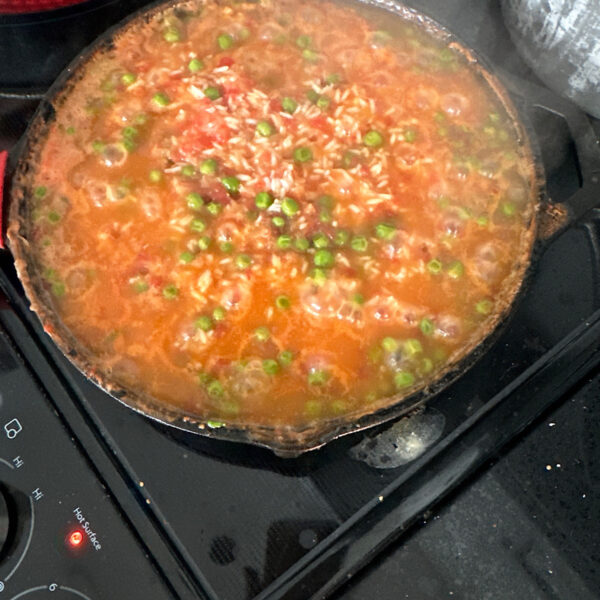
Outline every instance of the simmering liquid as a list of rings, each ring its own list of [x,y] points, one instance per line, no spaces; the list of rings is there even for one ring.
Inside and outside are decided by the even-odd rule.
[[[219,422],[295,425],[360,411],[383,398],[408,393],[432,381],[483,338],[511,296],[529,252],[535,201],[531,159],[499,98],[457,46],[398,16],[393,31],[384,30],[347,6],[309,0],[255,2],[189,2],[154,16],[148,23],[120,34],[112,48],[95,57],[64,103],[44,145],[32,192],[33,245],[56,309],[64,323],[106,375],[125,387],[140,389],[164,403]]]

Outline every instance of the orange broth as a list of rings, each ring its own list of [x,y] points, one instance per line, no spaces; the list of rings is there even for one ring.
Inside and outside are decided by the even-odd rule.
[[[361,411],[382,398],[409,392],[435,379],[488,333],[529,251],[535,203],[531,159],[500,99],[458,47],[401,18],[390,33],[350,8],[316,0],[265,2],[189,2],[154,16],[149,23],[119,35],[111,49],[95,57],[60,110],[43,149],[36,178],[33,241],[60,319],[113,381],[212,421],[289,425]]]

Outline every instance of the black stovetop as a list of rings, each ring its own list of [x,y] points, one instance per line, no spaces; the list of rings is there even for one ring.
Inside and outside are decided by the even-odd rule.
[[[598,529],[600,465],[600,411],[596,401],[600,387],[600,212],[588,208],[600,203],[596,123],[568,102],[555,97],[540,85],[511,49],[497,3],[490,0],[416,0],[410,3],[448,26],[496,67],[534,128],[546,170],[549,196],[557,202],[570,200],[582,218],[539,250],[525,295],[491,350],[466,374],[419,413],[394,425],[394,444],[366,443],[389,427],[339,440],[318,451],[293,460],[278,459],[266,450],[201,438],[156,424],[128,410],[88,382],[61,357],[27,308],[8,252],[0,256],[0,285],[8,300],[0,302],[0,449],[0,591],[15,599],[25,596],[111,598],[308,599],[328,596],[356,600],[371,596],[423,600],[445,598],[525,598],[594,599],[600,586]],[[49,40],[54,59],[36,68],[27,60],[0,97],[0,150],[13,148],[39,102],[36,94],[72,53]],[[133,6],[131,2],[97,2],[93,30],[100,30]],[[72,11],[61,11],[61,27],[72,17],[81,30],[87,21]],[[0,41],[15,21],[0,18]],[[82,532],[82,545],[73,548],[71,533]]]

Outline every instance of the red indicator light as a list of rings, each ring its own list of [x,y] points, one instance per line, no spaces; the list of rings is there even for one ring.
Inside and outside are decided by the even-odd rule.
[[[81,531],[77,530],[70,534],[68,538],[68,542],[71,547],[76,547],[80,546],[83,541],[83,534]]]

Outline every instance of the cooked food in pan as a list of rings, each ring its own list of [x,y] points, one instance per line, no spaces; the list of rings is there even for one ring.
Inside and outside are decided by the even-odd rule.
[[[529,258],[537,199],[531,157],[502,98],[468,53],[426,24],[414,19],[379,20],[351,7],[323,1],[207,2],[180,3],[127,30],[93,58],[60,107],[41,150],[30,199],[31,243],[47,291],[61,320],[99,375],[199,417],[227,423],[298,426],[319,419],[364,412],[386,398],[399,399],[436,381],[485,338],[513,298]]]

